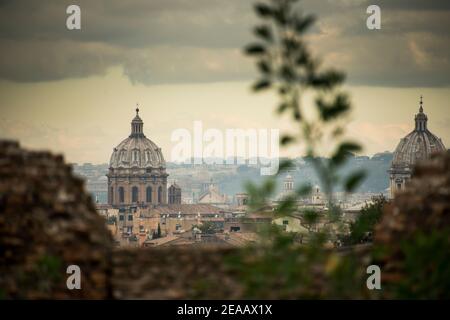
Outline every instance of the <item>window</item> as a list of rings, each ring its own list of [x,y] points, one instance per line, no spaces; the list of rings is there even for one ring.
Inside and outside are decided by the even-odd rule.
[[[133,215],[128,215],[128,221],[133,221]]]
[[[146,162],[150,162],[151,158],[150,153],[150,151],[146,150],[145,153],[145,160]]]
[[[123,187],[119,187],[119,201],[120,203],[124,203],[124,189]]]
[[[132,155],[132,162],[138,162],[139,160],[139,150],[133,150]]]
[[[110,189],[110,204],[113,204],[114,202],[114,189],[112,186]]]
[[[138,187],[134,186],[133,188],[132,186],[132,201],[133,203],[137,203],[139,200],[138,194],[139,190]]]
[[[162,189],[161,185],[158,189],[158,203],[161,203],[162,201]]]
[[[180,224],[176,224],[176,231],[180,230],[181,229],[181,225]]]
[[[119,221],[124,221],[124,215],[119,215]]]
[[[126,150],[122,150],[120,154],[120,161],[125,162],[127,160],[126,157]]]
[[[152,201],[152,187],[147,187],[146,192],[146,201],[147,203],[151,203]]]
[[[287,220],[283,220],[283,225],[288,225],[289,223],[289,221]]]

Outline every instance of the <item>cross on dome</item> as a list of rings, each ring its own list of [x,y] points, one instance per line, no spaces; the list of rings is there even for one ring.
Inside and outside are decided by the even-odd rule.
[[[419,112],[422,113],[423,113],[423,97],[421,94],[420,99],[420,105]]]

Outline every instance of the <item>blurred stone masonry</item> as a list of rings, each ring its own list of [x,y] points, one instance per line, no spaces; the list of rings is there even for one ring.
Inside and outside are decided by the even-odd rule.
[[[428,234],[450,228],[450,152],[443,153],[433,154],[430,159],[418,163],[414,170],[413,177],[405,189],[397,193],[394,201],[388,204],[385,210],[381,221],[375,229],[375,244],[387,246],[391,249],[391,254],[383,258],[383,281],[394,283],[402,279],[402,256],[400,245],[403,242],[412,240],[420,232]]]
[[[97,214],[92,200],[84,190],[83,181],[73,176],[69,165],[64,164],[62,156],[55,156],[47,152],[33,152],[22,150],[16,142],[0,141],[0,295],[10,298],[86,298],[101,299],[109,296],[108,275],[110,271],[110,256],[112,239],[101,217]],[[82,282],[83,290],[69,291],[66,286],[66,267],[76,263],[84,272]]]
[[[114,299],[237,299],[242,298],[243,288],[227,267],[223,260],[237,249],[231,248],[220,248],[212,246],[199,248],[190,247],[172,248],[122,249],[114,251],[113,260],[113,275],[111,282]]]
[[[225,260],[240,249],[210,247],[192,248],[170,248],[122,249],[114,248],[112,238],[102,217],[97,214],[91,197],[86,193],[81,179],[74,177],[70,166],[65,164],[61,156],[55,156],[47,152],[33,152],[22,149],[16,142],[0,140],[0,298],[13,299],[173,299],[191,298],[230,299],[243,297],[244,291],[236,275],[226,267]],[[409,187],[397,197],[386,209],[383,218],[376,231],[375,242],[393,247],[419,230],[428,231],[442,228],[450,224],[450,154],[434,155],[430,160],[419,165]],[[383,260],[383,281],[396,281],[401,273],[401,255],[393,255]],[[66,267],[72,264],[80,266],[82,273],[82,290],[68,290],[66,286]]]

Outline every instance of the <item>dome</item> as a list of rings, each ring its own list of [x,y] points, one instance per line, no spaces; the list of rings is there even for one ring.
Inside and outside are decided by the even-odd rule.
[[[401,140],[394,153],[392,164],[392,168],[410,168],[419,160],[428,158],[432,153],[445,151],[446,149],[441,139],[436,136],[428,130],[427,125],[428,118],[423,111],[423,102],[421,96],[419,112],[415,117],[415,129]]]
[[[132,130],[130,136],[125,139],[116,147],[115,147],[110,159],[110,168],[114,169],[121,168],[156,168],[165,167],[165,161],[160,148],[143,134],[143,122],[139,115],[139,109],[137,108],[135,117],[131,123]]]

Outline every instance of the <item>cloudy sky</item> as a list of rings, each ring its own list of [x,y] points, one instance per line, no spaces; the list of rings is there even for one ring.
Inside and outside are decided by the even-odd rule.
[[[36,149],[49,149],[63,153],[70,162],[108,162],[113,147],[129,134],[130,122],[134,115],[135,104],[139,102],[147,136],[160,146],[169,161],[172,145],[170,135],[177,128],[192,129],[193,121],[201,119],[205,128],[282,128],[289,126],[287,119],[277,117],[274,112],[277,100],[269,94],[255,95],[248,88],[257,75],[251,60],[242,54],[242,47],[252,40],[251,29],[256,21],[252,9],[252,0],[154,0],[38,1],[0,0],[0,138],[18,139],[23,145]],[[300,3],[303,10],[316,15],[319,19],[307,38],[311,47],[327,64],[345,71],[348,79],[346,87],[351,96],[354,108],[347,128],[348,134],[363,143],[367,154],[394,149],[399,139],[413,129],[413,114],[417,112],[419,96],[423,94],[425,111],[429,117],[429,128],[450,146],[450,2],[433,0],[396,0],[376,1],[354,0],[305,0]],[[382,29],[373,31],[366,29],[366,9],[371,3],[381,6]],[[66,30],[66,7],[77,3],[81,8],[81,30]],[[284,155],[297,156],[300,151],[295,148],[283,151]]]

